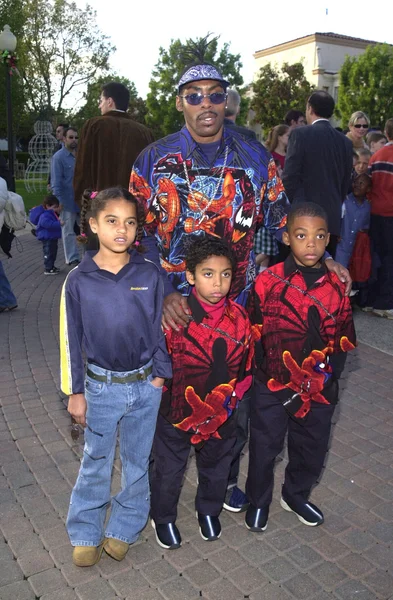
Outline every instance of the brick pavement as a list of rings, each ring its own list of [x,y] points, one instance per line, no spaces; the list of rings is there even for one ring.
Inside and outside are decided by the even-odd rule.
[[[239,600],[246,598],[253,600],[350,600],[393,599],[393,416],[392,411],[393,357],[362,344],[350,357],[343,381],[343,390],[322,482],[314,491],[312,499],[324,509],[326,522],[318,528],[307,527],[279,507],[279,484],[286,461],[277,465],[275,492],[267,531],[262,534],[247,532],[242,515],[222,514],[223,533],[219,541],[207,544],[199,537],[193,508],[196,476],[194,460],[191,458],[180,502],[178,524],[184,539],[182,549],[166,552],[157,546],[150,524],[143,532],[140,541],[133,546],[122,564],[104,556],[98,565],[87,569],[74,568],[64,524],[71,489],[77,475],[82,446],[70,438],[70,422],[59,386],[58,367],[58,307],[60,290],[66,269],[57,277],[44,277],[40,244],[29,234],[20,236],[24,251],[4,263],[19,303],[19,310],[0,315],[0,583],[0,600],[111,600],[117,598],[132,600]],[[112,489],[118,488],[120,479],[117,459]],[[242,465],[242,484],[246,473],[247,459],[245,455]]]

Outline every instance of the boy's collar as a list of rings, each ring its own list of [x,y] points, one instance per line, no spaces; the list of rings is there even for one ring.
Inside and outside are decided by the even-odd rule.
[[[296,262],[294,258],[292,253],[290,253],[290,254],[284,262],[284,276],[287,277],[296,271],[299,270],[299,266]],[[327,273],[328,271],[324,262],[321,258],[321,267],[322,265]]]
[[[196,324],[200,324],[204,318],[209,318],[209,314],[205,311],[203,307],[198,300],[196,294],[191,292],[191,293],[188,297],[187,301],[190,308],[192,317]],[[230,310],[230,302],[227,297],[223,310],[230,318],[232,317]]]

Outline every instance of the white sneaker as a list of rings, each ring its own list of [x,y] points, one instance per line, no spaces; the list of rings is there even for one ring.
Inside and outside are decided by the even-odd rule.
[[[393,309],[373,309],[373,314],[375,314],[381,317],[384,317],[389,319],[393,319]]]
[[[374,310],[372,306],[366,306],[361,308],[361,310],[364,312],[373,312],[373,310]]]

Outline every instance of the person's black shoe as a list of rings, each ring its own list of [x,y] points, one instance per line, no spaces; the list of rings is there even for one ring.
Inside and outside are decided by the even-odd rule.
[[[269,512],[269,506],[262,508],[257,508],[250,504],[247,510],[245,517],[245,524],[247,528],[251,531],[256,532],[261,532],[266,530]]]
[[[197,512],[197,516],[199,525],[199,529],[201,537],[206,541],[212,541],[216,540],[220,537],[221,533],[221,525],[218,517],[216,516],[203,515],[203,514]]]
[[[241,489],[236,486],[231,487],[233,488],[228,488],[226,494],[225,499],[223,504],[223,508],[228,511],[237,513],[245,511],[249,507],[249,502],[245,493]]]
[[[175,523],[161,524],[156,524],[153,519],[151,521],[152,527],[155,529],[156,540],[160,547],[167,549],[178,549],[181,545],[181,538],[180,533]]]
[[[75,261],[70,261],[72,262],[68,263],[70,267],[71,266],[74,267],[79,265],[80,263],[80,261],[78,260],[73,260]]]
[[[316,526],[321,525],[324,521],[324,517],[322,512],[316,506],[309,502],[291,502],[281,497],[280,504],[286,511],[295,513],[299,520],[304,524],[310,526]]]

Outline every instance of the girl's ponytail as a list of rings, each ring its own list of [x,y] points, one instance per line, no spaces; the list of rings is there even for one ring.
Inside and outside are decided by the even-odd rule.
[[[91,205],[91,201],[97,194],[97,192],[94,192],[90,189],[86,189],[82,195],[82,204],[80,214],[80,235],[77,237],[78,241],[86,245],[88,241],[87,233],[88,235],[88,224],[87,213],[89,212]]]

